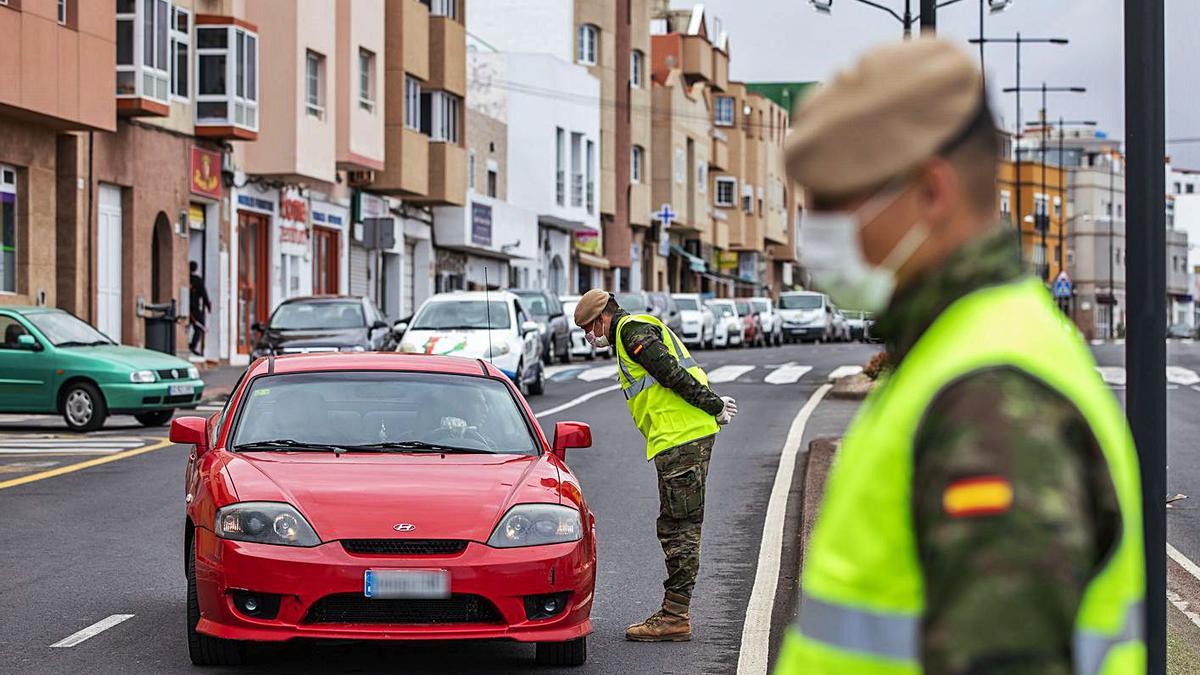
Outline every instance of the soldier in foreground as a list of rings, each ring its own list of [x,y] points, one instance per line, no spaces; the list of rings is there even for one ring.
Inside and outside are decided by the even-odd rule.
[[[780,654],[776,674],[1009,673],[1145,673],[1142,609],[1144,570],[1138,470],[1133,443],[1121,410],[1094,370],[1094,361],[1077,331],[1056,306],[1041,281],[1023,274],[1013,234],[995,218],[998,137],[974,61],[945,41],[920,40],[874,50],[807,100],[798,110],[786,148],[788,171],[809,196],[800,234],[802,259],[816,282],[841,305],[881,313],[874,328],[884,340],[894,369],[866,401],[849,429],[832,470],[804,563],[800,612]]]
[[[646,438],[646,457],[654,462],[658,477],[660,508],[656,532],[664,552],[667,572],[661,609],[641,623],[627,627],[626,638],[637,641],[686,641],[691,639],[689,606],[698,571],[708,463],[719,426],[730,422],[738,410],[734,398],[717,396],[707,385],[706,373],[691,357],[685,345],[657,318],[648,314],[632,315],[619,308],[612,294],[592,288],[577,303],[574,320],[585,332],[587,341],[598,349],[613,345],[617,355],[620,383],[636,426]]]

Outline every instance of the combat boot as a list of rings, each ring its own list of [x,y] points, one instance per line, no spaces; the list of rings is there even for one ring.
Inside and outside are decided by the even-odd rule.
[[[641,623],[630,625],[626,630],[626,638],[635,641],[653,642],[662,641],[689,641],[692,637],[689,614],[690,599],[684,596],[668,592],[664,597],[662,608]]]

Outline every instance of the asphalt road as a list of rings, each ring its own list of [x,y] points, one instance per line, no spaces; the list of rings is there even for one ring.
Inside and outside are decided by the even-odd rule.
[[[739,399],[740,416],[719,437],[711,463],[701,573],[693,605],[694,639],[691,643],[647,644],[625,642],[622,630],[658,608],[664,567],[654,531],[657,502],[653,468],[645,462],[642,439],[630,421],[619,391],[612,391],[539,419],[549,433],[557,420],[580,420],[593,425],[594,447],[573,451],[568,458],[597,517],[600,561],[588,663],[576,673],[730,673],[736,669],[744,621],[758,563],[763,521],[785,438],[801,406],[836,367],[863,364],[877,348],[864,345],[827,345],[705,352],[696,356],[718,380],[713,389]],[[166,446],[73,472],[0,490],[0,661],[6,671],[28,673],[93,672],[191,672],[185,641],[182,547],[185,447]],[[517,673],[532,668],[533,646],[504,643],[441,644],[407,643],[396,645],[297,645],[255,649],[251,663],[237,672],[310,672]],[[165,430],[145,430],[117,417],[105,432],[74,440],[58,437],[55,421],[0,419],[0,481],[128,450],[113,438],[140,439],[141,448],[156,446]],[[535,411],[552,410],[614,383],[603,361],[556,369],[545,396],[532,398]],[[819,407],[807,434],[838,433],[852,407],[835,403]],[[116,613],[134,616],[75,646],[55,649],[49,645]],[[785,551],[777,597],[786,599],[794,552]],[[19,451],[22,441],[39,448],[34,454],[3,453],[5,446]],[[775,642],[790,607],[776,613]],[[87,457],[70,454],[90,444]],[[784,531],[793,532],[794,512]]]

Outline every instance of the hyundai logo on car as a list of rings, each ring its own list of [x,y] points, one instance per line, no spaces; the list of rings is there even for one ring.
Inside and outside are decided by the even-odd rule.
[[[398,523],[393,526],[393,529],[398,532],[410,532],[414,530],[416,526],[414,524],[406,523]]]

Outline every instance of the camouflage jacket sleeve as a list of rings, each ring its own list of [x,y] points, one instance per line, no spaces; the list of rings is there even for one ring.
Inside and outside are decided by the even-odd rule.
[[[925,581],[926,611],[922,625],[921,657],[926,673],[1067,674],[1073,672],[1071,657],[1074,619],[1087,584],[1116,540],[1120,519],[1116,496],[1098,444],[1086,421],[1070,401],[1028,375],[1012,369],[992,369],[973,374],[948,387],[932,403],[916,435],[913,492],[917,547]]]
[[[672,390],[688,403],[714,416],[722,411],[724,406],[723,401],[710,389],[696,380],[692,375],[678,365],[677,360],[672,356],[663,342],[657,328],[649,324],[632,320],[626,322],[622,327],[620,336],[625,349],[631,358],[645,369],[659,384]]]

